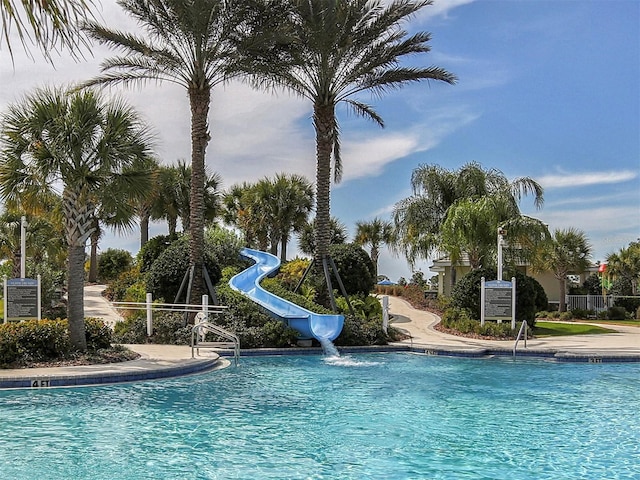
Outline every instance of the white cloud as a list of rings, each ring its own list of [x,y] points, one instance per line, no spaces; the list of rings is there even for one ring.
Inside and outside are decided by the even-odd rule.
[[[422,16],[426,18],[440,17],[447,18],[449,13],[454,9],[461,6],[472,3],[476,0],[434,0],[433,4],[422,11]]]
[[[581,173],[577,172],[570,173],[559,170],[557,174],[545,175],[536,179],[545,188],[554,188],[575,187],[619,183],[632,180],[638,177],[638,172],[630,170],[620,170],[593,172],[585,172]]]

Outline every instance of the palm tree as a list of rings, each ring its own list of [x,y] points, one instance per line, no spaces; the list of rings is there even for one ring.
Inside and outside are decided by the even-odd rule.
[[[274,179],[265,178],[256,183],[253,190],[254,200],[252,207],[255,211],[253,216],[260,218],[260,223],[265,230],[266,236],[269,240],[271,253],[277,255],[279,246],[281,260],[286,262],[287,246],[292,232],[299,232],[307,222],[307,218],[313,207],[313,187],[302,175],[287,175],[282,173],[277,175]]]
[[[243,183],[234,185],[223,195],[223,210],[222,217],[224,222],[228,225],[234,226],[242,232],[246,246],[258,246],[259,249],[263,250],[267,248],[268,240],[268,236],[263,224],[264,216],[260,214],[259,207],[255,194],[256,184]]]
[[[191,177],[189,231],[190,261],[194,269],[192,298],[198,298],[204,293],[203,274],[204,225],[205,155],[210,136],[208,129],[208,116],[212,89],[234,75],[234,33],[242,21],[233,7],[235,3],[222,0],[118,0],[119,5],[137,21],[148,37],[109,29],[94,22],[87,24],[86,29],[90,37],[123,53],[123,55],[110,58],[101,63],[103,74],[85,83],[84,86],[122,84],[126,86],[143,84],[149,81],[166,81],[180,85],[186,89],[191,107]]]
[[[313,120],[316,136],[316,245],[314,261],[319,273],[325,271],[331,234],[330,223],[330,194],[333,158],[333,177],[336,182],[340,181],[342,167],[341,161],[339,127],[336,115],[336,107],[343,102],[358,115],[366,117],[383,126],[383,120],[371,106],[359,100],[356,96],[367,90],[379,95],[408,83],[423,80],[435,80],[453,84],[457,78],[442,68],[434,67],[403,67],[399,61],[410,55],[429,52],[430,34],[422,31],[408,37],[401,24],[433,2],[429,0],[420,1],[396,0],[384,5],[377,1],[363,0],[295,0],[288,15],[282,16],[284,23],[282,36],[275,39],[286,44],[276,61],[271,58],[266,59],[251,51],[253,58],[247,61],[247,73],[253,75],[258,86],[281,86],[309,100],[313,105]],[[318,300],[326,304],[327,296],[325,291]],[[329,277],[321,273],[329,286]]]
[[[449,170],[437,165],[422,165],[413,171],[411,181],[413,195],[397,203],[394,207],[393,219],[397,234],[398,247],[405,255],[411,265],[421,258],[426,259],[438,248],[443,247],[456,257],[457,241],[467,235],[468,245],[475,244],[485,252],[476,251],[479,262],[495,244],[497,226],[521,217],[518,203],[524,195],[533,194],[534,204],[538,209],[543,204],[543,188],[530,177],[521,177],[509,181],[501,171],[494,169],[486,170],[473,161],[457,170]],[[472,220],[480,225],[484,215],[484,221],[488,219],[487,215],[491,216],[491,233],[486,230],[486,225],[482,225],[482,242],[478,243],[480,230],[476,230],[469,225]],[[443,226],[448,222],[443,239]]]
[[[9,53],[13,56],[9,33],[13,25],[24,48],[27,49],[27,39],[31,40],[40,47],[43,54],[47,60],[51,60],[51,53],[58,45],[70,48],[71,52],[75,53],[81,45],[86,44],[77,25],[81,22],[93,16],[88,9],[95,3],[91,0],[52,0],[42,1],[22,0],[17,3],[11,0],[2,0],[0,4],[0,15],[2,23],[2,36],[8,47]],[[18,4],[22,8],[17,8]]]
[[[282,173],[276,175],[274,179],[266,177],[253,184],[245,183],[241,185],[234,185],[224,196],[224,204],[225,208],[223,216],[225,223],[236,226],[243,232],[247,245],[256,246],[261,249],[269,248],[272,254],[277,255],[280,247],[280,257],[282,261],[286,261],[287,247],[291,234],[300,232],[306,224],[308,216],[313,207],[313,186],[302,176],[293,174],[289,175]]]
[[[631,285],[631,295],[638,295],[638,285],[640,281],[640,240],[630,243],[628,247],[620,249],[619,252],[609,254],[606,259],[607,265],[607,272],[616,278],[625,280]]]
[[[170,210],[175,209],[177,216],[181,221],[184,233],[190,231],[190,200],[192,168],[182,160],[179,160],[176,166],[167,167],[174,173],[168,177],[172,178],[174,182],[172,195],[169,198],[175,203],[170,206]],[[219,174],[215,173],[210,175],[205,172],[205,177],[203,195],[203,215],[205,226],[214,221],[221,211],[221,193],[218,188],[221,183],[221,178]]]
[[[549,240],[542,245],[538,251],[532,266],[536,271],[552,271],[559,283],[560,291],[560,297],[559,312],[566,312],[566,281],[569,274],[579,274],[585,271],[589,265],[592,248],[584,232],[574,228],[556,229]]]
[[[10,106],[1,123],[0,196],[9,201],[22,204],[27,209],[41,198],[50,198],[55,192],[56,185],[60,184],[66,241],[68,248],[68,318],[71,343],[79,350],[86,350],[83,296],[84,262],[86,241],[94,231],[95,198],[100,198],[105,211],[119,211],[128,199],[144,195],[149,186],[146,158],[151,155],[149,130],[132,109],[119,100],[108,102],[91,90],[69,94],[60,89],[45,89],[34,92],[20,103]],[[99,195],[109,191],[112,195]]]
[[[376,280],[378,277],[378,263],[380,246],[383,244],[391,246],[394,244],[394,234],[392,222],[382,220],[376,217],[370,222],[357,222],[354,243],[361,246],[370,245],[371,249],[369,254],[374,265]]]
[[[316,221],[314,220],[306,223],[298,234],[298,246],[301,252],[307,255],[314,256],[316,249]],[[335,217],[332,217],[330,221],[330,245],[341,244],[345,243],[347,241],[348,235],[347,227]]]
[[[271,200],[270,205],[273,212],[274,226],[273,241],[279,240],[280,246],[280,260],[285,263],[287,257],[287,246],[292,232],[295,233],[300,232],[306,223],[314,204],[313,186],[304,176],[291,174],[277,174],[273,182],[274,196]]]

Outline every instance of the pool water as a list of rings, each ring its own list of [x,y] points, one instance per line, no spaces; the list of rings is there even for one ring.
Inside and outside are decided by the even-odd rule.
[[[534,360],[442,358],[405,354],[370,354],[334,359],[317,356],[241,358],[240,367],[177,379],[109,386],[0,392],[0,478],[8,479],[444,479],[640,479],[640,364],[564,364]]]

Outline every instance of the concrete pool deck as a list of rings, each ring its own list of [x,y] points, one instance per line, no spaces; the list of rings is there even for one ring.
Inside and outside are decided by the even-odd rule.
[[[569,356],[608,357],[631,361],[640,361],[640,327],[605,324],[600,326],[616,331],[616,333],[588,335],[561,336],[527,340],[526,349],[522,340],[518,343],[517,354],[526,354],[527,352],[547,354],[565,354]],[[441,332],[433,328],[441,319],[432,313],[412,308],[408,302],[398,297],[389,297],[389,310],[393,317],[391,325],[409,335],[411,338],[397,343],[407,344],[427,350],[460,351],[470,350],[513,351],[514,340],[499,341],[476,339],[452,335]]]
[[[206,371],[227,366],[230,362],[214,353],[203,350],[201,355],[192,358],[191,348],[187,346],[143,344],[127,346],[140,354],[140,358],[131,361],[111,364],[14,369],[0,370],[0,388],[40,388],[45,387],[91,385],[166,378]],[[408,350],[437,355],[483,356],[492,355],[506,355],[513,351],[514,341],[498,341],[474,339],[446,334],[435,330],[434,326],[440,319],[430,312],[413,309],[407,301],[397,297],[389,297],[390,312],[393,317],[391,324],[411,337],[392,344],[388,350]],[[517,355],[551,357],[564,361],[640,361],[640,327],[604,325],[618,333],[529,339],[525,349],[523,340],[518,345]],[[120,319],[117,312],[101,294],[105,287],[96,284],[85,288],[85,316],[101,318],[110,326]],[[320,349],[271,349],[269,353],[282,354],[313,350],[314,354]],[[370,349],[349,349],[349,351],[381,351],[386,347],[375,347]],[[260,352],[244,350],[240,355],[254,355]]]

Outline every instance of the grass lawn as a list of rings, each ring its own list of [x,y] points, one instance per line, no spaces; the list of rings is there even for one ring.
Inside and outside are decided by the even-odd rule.
[[[539,338],[543,337],[575,335],[615,333],[615,330],[605,328],[593,325],[581,323],[562,323],[538,321],[533,330],[534,335]]]

